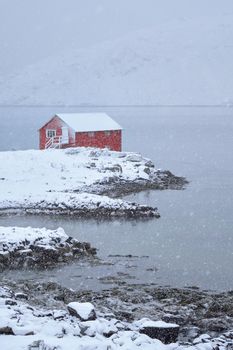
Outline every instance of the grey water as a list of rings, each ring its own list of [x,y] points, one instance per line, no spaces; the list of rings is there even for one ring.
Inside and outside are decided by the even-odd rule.
[[[167,285],[180,287],[195,286],[210,290],[229,290],[233,289],[233,139],[233,108],[226,107],[54,107],[0,107],[0,151],[38,148],[38,130],[50,117],[59,112],[92,111],[105,111],[123,126],[123,150],[128,151],[136,151],[153,160],[157,168],[170,170],[177,175],[185,176],[189,180],[189,184],[185,190],[177,191],[148,191],[128,196],[127,199],[157,206],[161,214],[161,219],[145,220],[120,220],[102,221],[55,217],[20,216],[0,217],[0,225],[44,227],[52,228],[63,227],[67,233],[83,241],[88,241],[98,249],[98,255],[104,262],[93,266],[87,262],[77,263],[38,273],[31,271],[8,272],[1,274],[1,278],[44,280],[53,280],[75,289],[82,288],[108,288],[117,284],[132,283],[152,283],[156,285]]]

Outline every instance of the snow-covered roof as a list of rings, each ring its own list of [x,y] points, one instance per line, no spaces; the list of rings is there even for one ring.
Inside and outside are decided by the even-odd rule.
[[[75,131],[82,132],[104,131],[113,130],[120,130],[123,128],[105,113],[67,113],[65,114],[57,114],[55,115],[59,117]]]

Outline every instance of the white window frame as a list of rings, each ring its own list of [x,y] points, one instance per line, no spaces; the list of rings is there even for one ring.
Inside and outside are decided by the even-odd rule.
[[[106,136],[110,136],[111,135],[111,131],[104,131],[105,135]]]
[[[94,137],[95,136],[95,132],[88,132],[88,137]]]
[[[56,129],[46,129],[46,138],[49,138],[56,137]]]

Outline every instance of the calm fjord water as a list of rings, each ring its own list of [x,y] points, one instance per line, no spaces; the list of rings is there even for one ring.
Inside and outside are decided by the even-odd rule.
[[[0,151],[37,148],[38,142],[37,129],[56,112],[93,111],[103,111],[108,113],[123,126],[123,149],[127,151],[137,151],[152,159],[158,168],[168,169],[177,175],[186,176],[190,183],[184,191],[151,191],[129,196],[129,199],[158,207],[162,218],[146,221],[128,221],[122,220],[102,221],[46,217],[24,217],[16,216],[0,218],[0,225],[12,225],[56,228],[61,225],[67,233],[92,244],[99,249],[98,255],[106,261],[106,265],[91,267],[84,263],[81,267],[76,264],[38,274],[30,273],[6,273],[6,277],[18,278],[49,279],[57,280],[67,286],[75,288],[85,287],[99,288],[106,277],[115,276],[119,279],[130,280],[134,283],[148,282],[160,285],[183,286],[195,285],[205,289],[228,290],[233,288],[233,213],[233,108],[207,108],[111,107],[92,108],[22,107],[0,107]],[[109,255],[128,255],[130,254],[136,257],[109,257]]]

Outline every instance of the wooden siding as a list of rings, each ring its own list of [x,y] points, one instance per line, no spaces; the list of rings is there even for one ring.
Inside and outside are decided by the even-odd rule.
[[[75,146],[84,147],[90,147],[105,148],[105,147],[115,151],[121,151],[121,140],[122,142],[121,130],[117,130],[113,131],[101,131],[90,133],[88,132],[76,133],[75,138]]]
[[[68,126],[69,138],[69,144],[75,144],[75,134],[73,130],[62,121],[59,117],[56,116],[50,120],[46,125],[39,130],[39,148],[41,149],[45,149],[46,142],[49,140],[46,136],[46,131],[47,129],[56,130],[56,136],[62,136],[62,127],[66,126],[67,128]]]
[[[62,148],[75,147],[87,147],[108,148],[111,150],[117,151],[121,151],[122,145],[122,130],[105,131],[85,132],[76,132],[67,125],[63,120],[56,116],[55,116],[39,130],[39,149],[45,149],[46,142],[50,139],[46,137],[46,130],[50,129],[51,130],[56,130],[56,136],[62,136],[62,127],[66,126],[68,129],[69,139],[69,143],[61,146]]]

